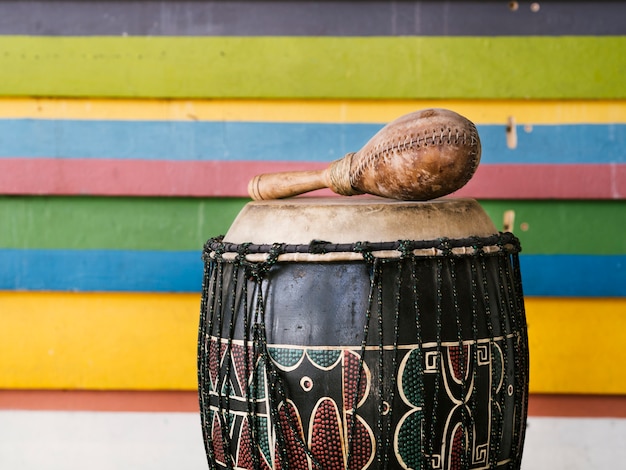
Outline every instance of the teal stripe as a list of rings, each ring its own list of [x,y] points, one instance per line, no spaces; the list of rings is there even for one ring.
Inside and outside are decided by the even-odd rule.
[[[185,122],[139,121],[0,119],[0,158],[30,157],[65,158],[75,159],[83,158],[171,160],[205,160],[332,161],[361,148],[384,124],[267,123],[253,122]],[[569,125],[536,125],[529,131],[518,125],[518,143],[515,149],[507,148],[504,125],[478,125],[483,148],[481,163],[626,163],[626,124],[573,124]]]
[[[203,271],[200,251],[181,251],[177,252],[157,251],[89,250],[20,250],[0,249],[0,262],[4,268],[0,271],[0,289],[7,290],[164,292],[200,292]],[[626,296],[626,255],[599,256],[587,255],[522,255],[520,259],[525,294],[532,296],[573,296],[596,297]]]

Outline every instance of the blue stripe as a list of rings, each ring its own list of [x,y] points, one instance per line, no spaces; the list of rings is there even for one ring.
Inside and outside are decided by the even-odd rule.
[[[22,157],[27,158],[91,158],[169,160],[332,161],[360,148],[381,128],[382,124],[267,123],[257,122],[218,122],[136,121],[0,119],[0,158]],[[626,124],[581,124],[577,125],[537,125],[527,132],[522,125],[517,127],[518,147],[510,150],[506,145],[505,125],[478,125],[483,147],[482,163],[626,163]]]
[[[6,249],[0,251],[0,290],[98,291],[161,292],[200,292],[202,278],[202,264],[199,251],[168,252],[162,251],[80,250],[20,250]],[[626,255],[520,255],[525,295],[534,296],[626,297]]]
[[[197,292],[201,290],[203,268],[200,252],[192,251],[175,252],[157,251],[79,250],[19,250],[7,249],[0,251],[0,290],[69,291],[97,292],[102,291],[139,292]]]
[[[595,297],[626,297],[626,255],[520,255],[523,285],[525,294],[533,296]]]

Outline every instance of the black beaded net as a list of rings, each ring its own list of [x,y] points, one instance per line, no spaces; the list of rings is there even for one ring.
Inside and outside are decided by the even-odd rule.
[[[205,264],[198,347],[198,375],[202,430],[210,469],[439,469],[520,468],[526,421],[528,386],[528,346],[519,259],[520,243],[510,232],[489,237],[377,243],[334,244],[317,240],[305,245],[272,245],[230,244],[217,237],[206,242],[203,255]]]

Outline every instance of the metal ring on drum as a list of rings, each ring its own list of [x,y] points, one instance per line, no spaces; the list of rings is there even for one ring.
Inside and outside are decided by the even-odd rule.
[[[405,202],[368,198],[297,198],[288,200],[247,203],[225,236],[208,240],[203,253],[205,265],[198,349],[199,396],[205,447],[210,468],[281,469],[443,469],[520,468],[525,433],[528,386],[528,345],[519,262],[520,242],[510,233],[499,233],[476,200],[444,199],[425,202]]]

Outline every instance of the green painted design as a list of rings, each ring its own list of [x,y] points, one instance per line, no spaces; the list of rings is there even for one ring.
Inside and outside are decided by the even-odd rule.
[[[268,418],[263,416],[257,415],[256,420],[257,429],[258,431],[256,435],[258,440],[258,446],[261,453],[266,462],[270,463],[272,462],[270,449],[269,438],[269,432],[268,427],[269,423]]]
[[[415,407],[421,406],[423,398],[420,394],[421,393],[421,389],[420,385],[423,380],[422,351],[421,349],[413,349],[406,359],[406,363],[401,378],[401,383],[402,391],[409,404]]]
[[[307,356],[310,358],[311,362],[321,368],[328,368],[332,366],[338,362],[341,356],[342,350],[338,349],[332,350],[317,350],[307,349]]]
[[[423,464],[422,449],[422,443],[420,438],[423,434],[422,426],[423,420],[423,412],[420,410],[415,410],[408,414],[397,430],[398,435],[397,442],[397,450],[398,456],[404,464],[406,468],[417,470],[421,469]]]
[[[274,347],[268,347],[269,354],[274,361],[280,366],[288,368],[295,366],[301,359],[304,353],[303,349],[284,348]]]
[[[626,36],[595,36],[396,37],[60,37],[4,36],[0,39],[0,95],[9,96],[227,98],[433,98],[543,98],[547,99],[588,98],[609,99],[626,97],[623,79],[626,74]]]

